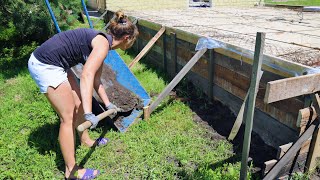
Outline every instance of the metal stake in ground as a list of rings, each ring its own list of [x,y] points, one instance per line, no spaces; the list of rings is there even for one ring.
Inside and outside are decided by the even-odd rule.
[[[252,72],[250,85],[249,92],[248,100],[245,107],[245,112],[244,114],[246,118],[245,119],[245,132],[243,145],[242,156],[241,166],[240,177],[241,180],[247,179],[247,166],[250,147],[251,137],[252,128],[255,105],[256,93],[255,94],[259,82],[257,77],[261,69],[262,62],[265,37],[265,33],[258,32],[257,34],[256,41],[254,57]]]

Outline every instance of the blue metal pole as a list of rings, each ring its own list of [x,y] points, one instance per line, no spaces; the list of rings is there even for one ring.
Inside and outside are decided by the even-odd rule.
[[[55,17],[53,12],[50,6],[50,4],[48,0],[45,0],[46,4],[50,14],[55,26],[58,33],[62,32],[61,31]]]
[[[93,29],[93,26],[88,13],[84,0],[81,0],[82,5],[85,13],[87,17],[88,22],[91,29]]]

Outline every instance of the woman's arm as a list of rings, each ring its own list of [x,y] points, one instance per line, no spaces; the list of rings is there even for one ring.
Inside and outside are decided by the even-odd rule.
[[[90,54],[83,68],[82,75],[81,73],[80,88],[84,113],[91,113],[92,111],[92,100],[94,81],[97,72],[102,65],[102,64],[108,53],[109,49],[109,44],[106,38],[101,35],[97,35],[92,41],[92,45],[93,49]]]
[[[103,86],[101,82],[102,67],[104,66],[101,66],[98,70],[95,76],[94,81],[94,88],[105,105],[106,106],[108,106],[110,103],[109,99]]]

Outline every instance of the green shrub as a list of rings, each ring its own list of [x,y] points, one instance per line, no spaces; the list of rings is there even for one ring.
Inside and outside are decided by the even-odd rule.
[[[25,59],[27,59],[31,52],[40,44],[56,33],[56,30],[44,0],[2,0],[0,8],[0,68],[7,76],[6,70],[9,68],[19,69],[21,67],[26,65]],[[78,18],[82,11],[81,1],[77,0],[51,0],[50,3],[61,30],[68,30],[72,26],[79,23]]]

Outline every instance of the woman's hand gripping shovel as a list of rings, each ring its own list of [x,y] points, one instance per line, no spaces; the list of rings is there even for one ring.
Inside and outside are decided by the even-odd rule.
[[[117,114],[118,112],[122,112],[124,111],[120,108],[113,108],[115,109],[110,109],[98,115],[97,114],[97,119],[98,117],[99,121],[107,117],[108,116]],[[92,123],[91,122],[87,120],[88,121],[86,121],[78,126],[77,129],[80,132],[82,132],[92,126]]]

